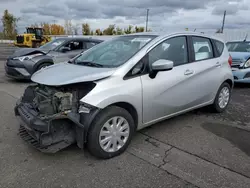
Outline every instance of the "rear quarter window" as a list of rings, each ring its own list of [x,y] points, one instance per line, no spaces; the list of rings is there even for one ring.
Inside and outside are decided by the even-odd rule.
[[[221,56],[222,52],[223,54],[224,47],[224,43],[220,41],[216,40],[214,40],[215,46],[218,52],[218,56]]]

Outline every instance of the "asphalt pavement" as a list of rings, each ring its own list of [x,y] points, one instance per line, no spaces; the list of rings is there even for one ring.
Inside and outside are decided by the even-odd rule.
[[[189,188],[197,187],[218,188],[245,188],[250,187],[250,85],[236,85],[234,89],[232,99],[227,111],[221,114],[212,114],[206,108],[193,111],[183,115],[170,119],[147,128],[137,133],[128,149],[124,154],[109,160],[99,160],[90,155],[87,151],[83,151],[74,146],[68,148],[55,154],[44,154],[31,147],[22,141],[18,134],[19,123],[15,118],[13,110],[16,100],[23,93],[24,89],[29,83],[19,82],[6,78],[4,74],[4,61],[0,62],[0,188],[27,188],[31,187],[44,188],[53,187],[51,188],[67,187],[74,188],[95,187],[100,188],[104,187],[121,188],[123,187],[134,188],[174,187]]]

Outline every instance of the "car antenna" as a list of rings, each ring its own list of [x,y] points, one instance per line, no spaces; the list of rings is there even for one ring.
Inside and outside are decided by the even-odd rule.
[[[247,33],[243,42],[246,42],[248,35],[248,33]]]

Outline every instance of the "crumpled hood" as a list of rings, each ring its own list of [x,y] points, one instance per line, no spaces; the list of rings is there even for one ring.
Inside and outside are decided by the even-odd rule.
[[[72,64],[65,62],[61,63],[55,64],[54,65],[47,67],[44,69],[38,71],[32,75],[31,80],[34,82],[45,85],[52,86],[58,86],[76,83],[91,81],[93,81],[101,79],[108,77],[113,74],[116,69],[114,68],[100,68],[85,66]]]
[[[38,48],[22,48],[15,50],[13,54],[8,57],[10,59],[17,57],[24,56],[29,54],[42,53],[46,54],[50,51],[48,50],[42,50]]]
[[[229,52],[232,57],[233,61],[246,61],[250,56],[250,52]]]

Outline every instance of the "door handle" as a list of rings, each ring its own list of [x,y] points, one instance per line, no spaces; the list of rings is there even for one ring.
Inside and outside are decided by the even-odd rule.
[[[192,70],[187,69],[184,73],[184,75],[190,75],[194,73],[194,71]]]
[[[214,65],[217,67],[220,67],[221,66],[220,62],[218,62]]]

